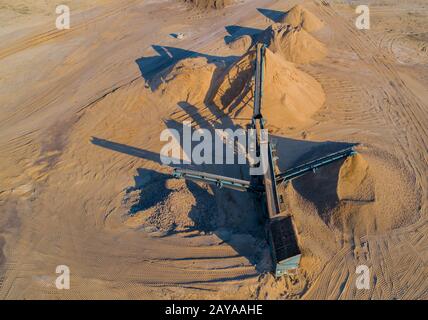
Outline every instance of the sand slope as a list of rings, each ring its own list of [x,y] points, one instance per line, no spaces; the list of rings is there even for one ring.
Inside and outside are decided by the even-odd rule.
[[[204,102],[206,94],[209,90],[214,72],[217,68],[215,64],[209,64],[206,58],[202,57],[190,58],[184,59],[156,75],[151,84],[156,88],[156,93],[162,95],[165,100],[174,103],[178,101],[185,101],[192,104],[196,104]]]
[[[320,19],[311,12],[305,9],[302,5],[297,5],[288,11],[282,20],[281,23],[293,26],[294,27],[303,27],[306,31],[310,32],[317,31],[323,28],[324,24]]]
[[[285,60],[296,63],[308,63],[321,60],[326,56],[327,50],[323,44],[317,40],[301,27],[290,27],[292,26],[277,23],[268,28],[261,36],[261,41],[265,43],[270,50],[282,56]]]
[[[324,94],[322,88],[318,82],[310,76],[299,70],[291,63],[284,60],[281,56],[274,53],[267,49],[266,56],[263,109],[263,113],[268,122],[268,125],[279,128],[288,126],[301,125],[309,121],[311,116],[324,104]],[[250,51],[228,69],[220,79],[218,88],[214,94],[213,101],[226,114],[233,118],[240,117],[250,119],[252,115],[253,99],[252,101],[253,85],[251,78],[253,73],[253,63],[255,56],[255,51]]]

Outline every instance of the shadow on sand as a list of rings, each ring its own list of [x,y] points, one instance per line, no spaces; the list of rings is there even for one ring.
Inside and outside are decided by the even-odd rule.
[[[258,11],[267,18],[271,20],[275,23],[280,22],[287,16],[287,13],[282,11],[275,10],[262,8],[257,8]]]
[[[270,271],[271,266],[261,262],[268,249],[265,234],[263,201],[256,195],[226,189],[210,188],[211,192],[194,182],[186,181],[186,185],[196,201],[188,215],[195,225],[187,231],[196,230],[215,233],[218,237],[231,246],[238,254],[247,258],[249,262],[257,266],[257,272]],[[352,144],[341,142],[316,142],[292,139],[279,136],[271,136],[277,147],[279,169],[282,171],[324,155],[352,146]],[[152,46],[158,55],[150,57],[144,57],[136,60],[143,77],[150,85],[153,91],[160,84],[153,80],[155,75],[183,59],[191,57],[204,57],[210,62],[224,66],[232,63],[237,57],[218,57],[172,47]],[[319,171],[328,170],[329,180],[317,179],[311,174],[293,181],[293,186],[302,196],[316,205],[320,213],[333,206],[337,199],[337,179],[341,162],[327,166]],[[129,191],[142,191],[139,201],[128,210],[131,215],[165,201],[173,190],[168,189],[166,182],[173,177],[153,170],[139,168],[135,177],[135,185],[129,188]],[[211,95],[216,86],[213,79],[204,103],[215,118],[210,120],[200,113],[197,107],[185,101],[177,101],[178,109],[195,125],[211,131],[213,137],[216,129],[235,129],[239,128],[221,109],[212,102]],[[154,152],[107,140],[94,136],[91,141],[94,145],[117,152],[152,161],[162,164],[159,154]],[[180,165],[176,166],[249,180],[249,165]],[[261,30],[235,26],[225,27],[232,38],[225,39],[226,42],[243,34],[257,35]],[[286,14],[282,12],[259,8],[258,11],[275,22],[281,20]],[[182,124],[172,118],[164,121],[166,128],[175,129],[182,135]],[[150,186],[154,186],[154,192],[144,193]],[[166,236],[176,233],[173,226]]]

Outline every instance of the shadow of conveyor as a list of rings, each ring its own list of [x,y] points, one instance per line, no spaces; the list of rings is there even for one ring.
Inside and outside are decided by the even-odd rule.
[[[224,37],[224,40],[225,44],[229,44],[237,39],[242,36],[250,36],[252,40],[251,46],[252,45],[253,45],[259,36],[259,35],[263,30],[255,28],[241,26],[235,25],[225,26],[226,31],[230,34]]]
[[[152,161],[161,164],[159,154],[146,150],[138,148],[124,144],[103,139],[96,137],[91,137],[91,143],[98,146],[118,152],[132,156]]]
[[[339,202],[339,198],[337,193],[339,178],[339,172],[341,167],[346,159],[342,159],[319,169],[315,172],[311,172],[293,181],[292,182],[294,189],[304,198],[314,204],[319,215],[325,224],[329,224],[330,218],[331,210],[337,206]],[[312,148],[309,153],[302,156],[297,160],[297,163],[303,163],[308,162],[343,149],[353,147],[359,145],[354,143],[332,142],[326,142]]]
[[[265,240],[263,211],[258,196],[246,193],[238,192],[228,189],[221,189],[214,187],[212,190],[215,196],[220,202],[229,204],[221,207],[219,212],[223,215],[222,219],[224,226],[231,225],[235,226],[233,231],[239,233],[250,234],[259,240]],[[249,168],[248,164],[238,164],[238,140],[223,141],[223,155],[222,164],[205,164],[198,166],[190,166],[191,169],[241,179],[250,179],[249,174]],[[208,129],[214,138],[217,129],[223,130],[228,129],[233,131],[240,129],[245,129],[234,123],[228,116],[211,104],[206,104],[211,114],[215,115],[215,120],[208,120],[199,112],[198,108],[184,101],[179,101],[178,105],[188,116],[187,120],[191,121],[193,125],[201,128]],[[234,150],[234,164],[227,164],[225,150],[227,146]],[[169,128],[174,128],[180,124],[172,120],[168,124]]]
[[[267,18],[271,20],[275,23],[280,22],[287,16],[287,13],[282,11],[275,10],[263,8],[257,8],[258,11]]]

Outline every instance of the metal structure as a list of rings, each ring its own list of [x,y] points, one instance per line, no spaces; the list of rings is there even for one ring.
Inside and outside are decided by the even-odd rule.
[[[282,210],[282,199],[278,193],[278,186],[290,181],[331,163],[356,154],[352,147],[339,151],[279,173],[276,163],[276,151],[269,139],[263,139],[261,132],[264,127],[264,120],[262,114],[263,79],[266,47],[262,44],[258,44],[256,48],[254,106],[253,115],[250,127],[256,131],[256,154],[260,156],[261,144],[267,144],[268,153],[265,174],[261,176],[251,176],[251,181],[243,180],[207,173],[184,169],[175,169],[172,175],[176,178],[183,178],[195,181],[200,181],[218,186],[246,192],[251,192],[260,195],[265,209],[267,237],[270,245],[275,277],[279,277],[287,273],[291,273],[298,268],[301,256],[292,217]]]

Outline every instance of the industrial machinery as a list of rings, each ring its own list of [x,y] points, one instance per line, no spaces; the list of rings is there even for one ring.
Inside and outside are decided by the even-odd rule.
[[[283,210],[282,199],[278,193],[278,187],[309,172],[314,172],[319,168],[352,155],[356,153],[352,147],[336,152],[315,160],[305,163],[281,173],[279,171],[276,164],[276,151],[271,141],[264,139],[261,132],[264,128],[265,122],[261,112],[262,108],[263,78],[266,47],[262,44],[258,44],[256,48],[254,106],[253,115],[250,127],[256,131],[256,140],[255,144],[256,154],[260,154],[261,144],[267,144],[267,158],[264,163],[267,167],[264,171],[264,175],[252,175],[250,181],[185,169],[175,169],[172,175],[176,178],[183,178],[195,181],[200,181],[222,187],[258,194],[262,200],[265,212],[267,237],[271,248],[271,255],[274,267],[274,273],[276,277],[292,273],[298,269],[301,255],[298,244],[295,227],[291,215]]]

